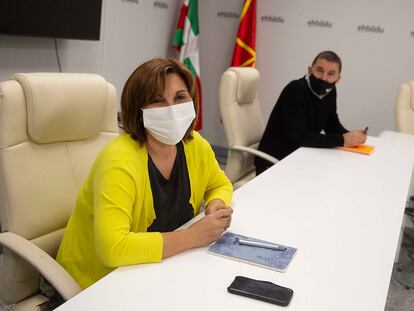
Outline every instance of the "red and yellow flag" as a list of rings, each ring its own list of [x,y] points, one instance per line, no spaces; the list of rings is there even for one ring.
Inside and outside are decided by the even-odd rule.
[[[231,67],[255,67],[256,59],[255,43],[256,33],[256,0],[245,0],[242,12],[241,14],[239,27],[234,49]]]

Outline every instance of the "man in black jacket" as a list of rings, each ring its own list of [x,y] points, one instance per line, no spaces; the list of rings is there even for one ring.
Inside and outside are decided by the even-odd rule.
[[[367,135],[365,131],[361,130],[349,131],[342,126],[337,115],[336,94],[335,84],[339,81],[342,64],[337,54],[331,51],[324,51],[317,55],[308,70],[308,74],[303,78],[290,82],[283,90],[270,116],[258,149],[275,157],[280,160],[302,146],[307,147],[329,148],[340,146],[357,146],[365,142]],[[257,175],[272,165],[270,163],[256,156],[255,161]]]

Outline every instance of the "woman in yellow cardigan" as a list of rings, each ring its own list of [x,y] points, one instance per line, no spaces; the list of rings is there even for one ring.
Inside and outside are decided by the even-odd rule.
[[[79,194],[58,253],[57,259],[82,287],[86,288],[119,266],[155,262],[191,248],[205,246],[213,242],[230,226],[232,210],[230,206],[232,197],[232,185],[219,167],[209,143],[193,130],[198,108],[198,91],[192,75],[182,64],[174,60],[154,59],[139,66],[129,78],[124,87],[121,100],[121,121],[124,132],[108,144],[98,156]],[[205,216],[186,229],[173,231],[199,213],[203,198],[206,206]]]

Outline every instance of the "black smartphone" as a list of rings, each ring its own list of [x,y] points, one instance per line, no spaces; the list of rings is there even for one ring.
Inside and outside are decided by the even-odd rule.
[[[271,282],[258,280],[253,279],[241,276],[236,276],[234,280],[231,284],[226,290],[231,293],[248,297],[267,302],[282,306],[286,306],[289,304],[293,294],[293,290],[292,289],[277,285]]]

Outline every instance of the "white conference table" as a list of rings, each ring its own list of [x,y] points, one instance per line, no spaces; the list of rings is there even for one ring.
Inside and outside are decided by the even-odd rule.
[[[208,254],[207,247],[190,250],[156,264],[148,264],[119,268],[61,306],[58,310],[272,310],[330,311],[384,310],[391,275],[399,238],[407,196],[413,189],[411,181],[414,159],[414,136],[385,131],[377,138],[370,137],[368,143],[375,145],[376,151],[369,156],[331,149],[301,148],[252,181],[235,191],[233,203],[234,213],[230,231],[295,247],[299,249],[286,272],[282,273]],[[237,275],[273,282],[294,289],[294,294],[289,307],[282,307],[227,293],[227,287]]]

